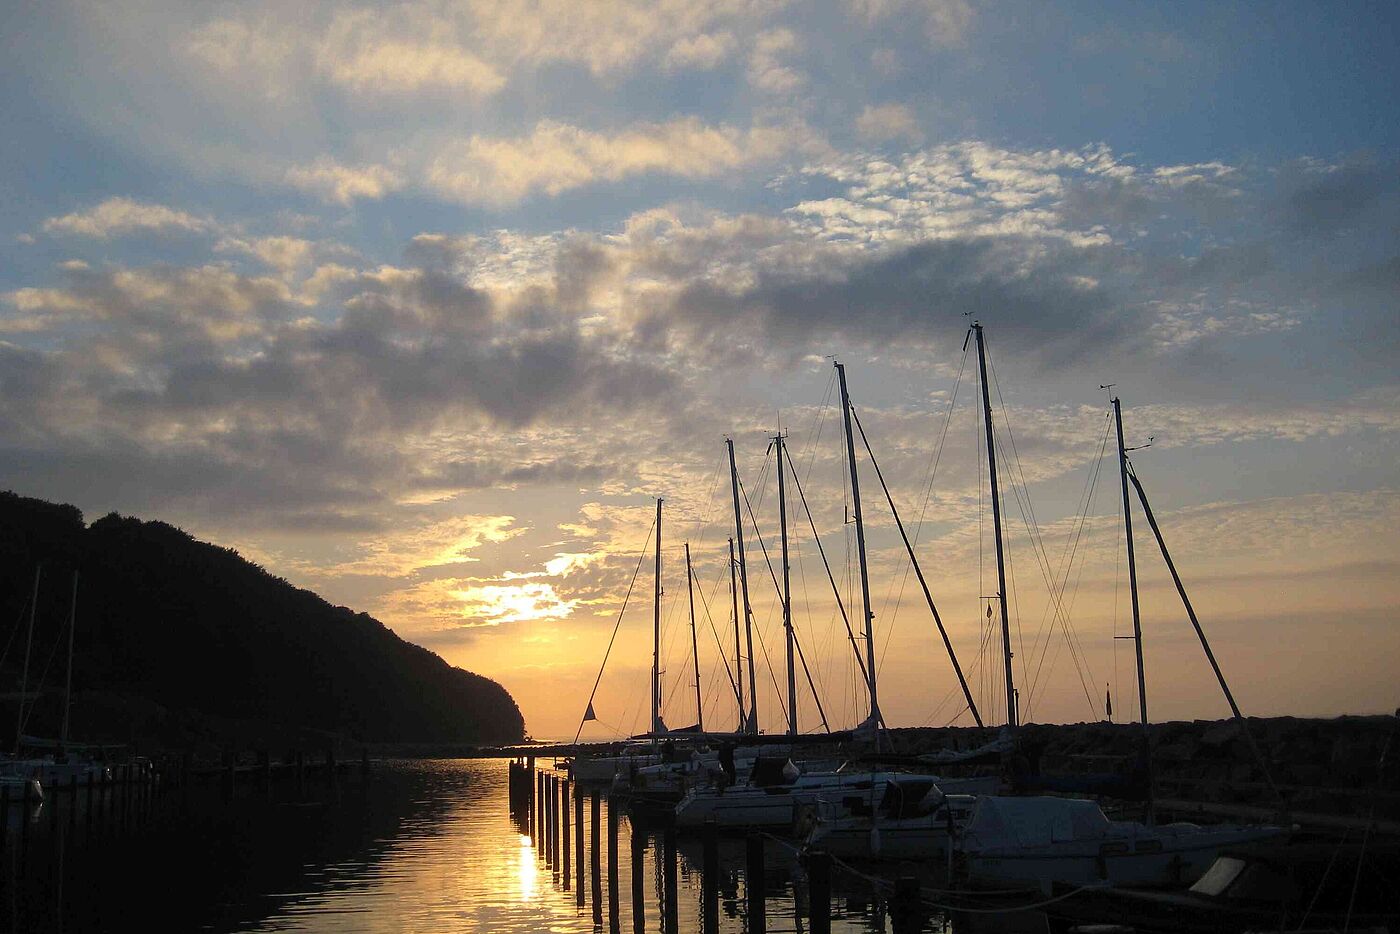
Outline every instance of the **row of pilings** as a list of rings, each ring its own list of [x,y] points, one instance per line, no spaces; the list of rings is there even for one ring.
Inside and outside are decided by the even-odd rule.
[[[529,835],[556,885],[573,895],[579,908],[591,903],[594,924],[601,926],[606,912],[611,932],[620,931],[619,870],[619,829],[621,808],[598,788],[587,788],[551,768],[537,768],[533,758],[525,757],[509,763],[509,809],[521,831]],[[746,934],[763,934],[767,929],[770,891],[766,881],[769,846],[782,844],[772,834],[752,832],[744,835],[744,892],[742,900]],[[830,934],[833,915],[832,858],[821,850],[804,852],[800,861],[806,878],[805,898],[795,907],[809,934]],[[707,821],[701,832],[701,932],[719,933],[723,877],[720,867],[720,833],[713,821]],[[663,934],[679,933],[677,830],[672,826],[660,830],[660,901]],[[885,904],[894,934],[913,934],[922,930],[930,914],[922,900],[917,878],[891,879],[892,893]],[[649,836],[630,820],[631,904],[634,934],[644,932],[646,899],[644,861]],[[606,893],[601,870],[604,849],[607,861]],[[592,832],[585,840],[585,821]]]

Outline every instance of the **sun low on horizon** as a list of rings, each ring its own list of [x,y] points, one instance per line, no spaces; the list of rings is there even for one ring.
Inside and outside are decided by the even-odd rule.
[[[1111,399],[1121,399],[1125,447],[1184,587],[1245,714],[1319,716],[1393,711],[1400,629],[1400,124],[1394,118],[1399,12],[1389,4],[1059,4],[917,0],[618,2],[188,3],[63,1],[7,9],[0,70],[7,128],[0,149],[0,489],[78,506],[90,520],[111,511],[174,523],[505,686],[535,738],[612,738],[645,730],[655,654],[666,723],[731,728],[747,691],[766,731],[786,724],[782,540],[800,654],[797,720],[803,732],[857,725],[868,707],[860,660],[873,658],[890,726],[972,724],[971,698],[991,723],[1007,716],[985,415],[992,412],[1013,668],[1021,717],[1049,723],[1130,718],[1139,711],[1123,506],[1129,496],[1151,719],[1213,719],[1229,712],[1135,490],[1121,477]],[[872,642],[861,632],[861,536],[868,565]],[[856,423],[848,436],[836,363],[842,365]],[[747,590],[754,650],[734,618]],[[962,692],[939,623],[969,684]],[[984,383],[972,326],[986,339]],[[746,583],[729,561],[742,546]]]

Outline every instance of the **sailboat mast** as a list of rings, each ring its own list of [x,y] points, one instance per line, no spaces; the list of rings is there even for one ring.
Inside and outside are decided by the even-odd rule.
[[[735,525],[735,541],[737,545],[738,565],[748,657],[749,697],[750,706],[747,727],[751,732],[758,732],[758,715],[751,606],[748,585],[741,518],[739,485],[733,439],[726,439],[730,467]]]
[[[36,569],[32,588],[26,645],[20,688],[19,698],[17,704],[17,718],[14,751],[17,756],[20,749],[24,718],[24,702],[27,691],[27,681],[32,644],[32,638],[37,608],[37,599],[42,569],[42,565],[36,565]]]
[[[794,635],[791,610],[789,553],[787,526],[784,468],[785,439],[780,429],[774,438],[776,446],[781,547],[783,619],[786,639],[786,651],[788,706],[788,735],[795,736],[798,732],[798,720],[794,650]]]
[[[1011,648],[1001,513],[995,454],[995,447],[983,331],[981,324],[974,321],[972,328],[975,333],[981,379],[992,508],[993,513],[999,589],[998,596],[1000,609],[1004,662],[1004,671],[1008,725],[1014,727],[1018,726],[1019,714],[1012,665],[1013,652]]]
[[[735,557],[734,538],[728,540],[730,580],[730,587],[733,610],[735,658],[735,677],[736,697],[738,705],[738,732],[743,732],[746,722],[744,703],[744,695],[743,658],[741,650],[739,604],[737,576],[737,565]]]
[[[662,589],[661,580],[662,510],[662,498],[656,500],[656,532],[654,566],[654,654],[652,672],[651,728],[653,735],[660,732],[661,719],[660,714],[661,690],[659,663]]]
[[[862,511],[851,421],[851,405],[846,380],[844,365],[838,362],[835,366],[839,378],[855,525],[863,606],[868,686],[870,702],[870,724],[877,727],[880,721],[877,691],[877,683],[873,644],[873,614],[869,588],[868,569]]]
[[[73,662],[74,638],[76,626],[76,605],[79,577],[79,572],[75,569],[73,575],[70,609],[68,650],[64,713],[60,743],[60,754],[65,751],[69,735],[71,704],[72,672]]]
[[[1153,811],[1152,802],[1150,741],[1148,711],[1145,687],[1145,675],[1138,589],[1129,492],[1128,465],[1122,425],[1121,404],[1119,397],[1115,396],[1111,400],[1115,418],[1126,546],[1136,658],[1140,715],[1142,731],[1142,754],[1144,766],[1148,769],[1147,811],[1150,821]]]
[[[701,694],[701,687],[694,604],[693,576],[689,545],[687,541],[684,548],[685,552],[690,625],[692,640],[692,654],[694,663],[695,691],[698,730],[703,734],[703,710]]]

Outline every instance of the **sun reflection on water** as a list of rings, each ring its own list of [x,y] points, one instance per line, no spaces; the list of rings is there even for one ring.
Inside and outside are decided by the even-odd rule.
[[[519,837],[519,844],[517,862],[518,900],[523,902],[535,899],[538,895],[538,869],[536,856],[531,838],[522,833]]]

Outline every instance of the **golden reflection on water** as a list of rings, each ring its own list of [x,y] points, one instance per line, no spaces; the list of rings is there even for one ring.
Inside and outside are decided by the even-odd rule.
[[[522,833],[519,837],[519,845],[517,862],[518,900],[523,902],[532,900],[538,895],[538,869],[534,847],[530,837]]]

